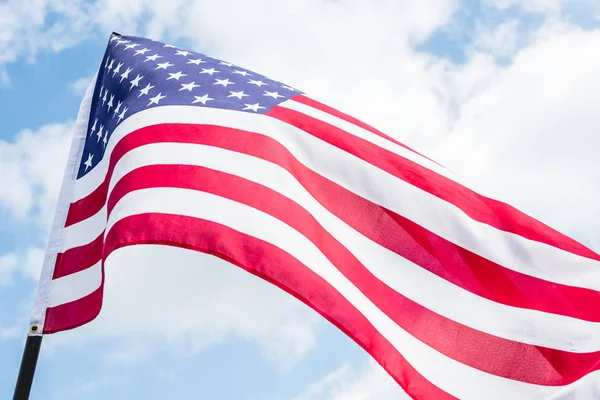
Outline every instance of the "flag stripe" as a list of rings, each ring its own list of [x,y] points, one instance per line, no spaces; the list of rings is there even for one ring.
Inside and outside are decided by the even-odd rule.
[[[81,246],[71,248],[62,253],[58,253],[53,279],[57,279],[63,277],[76,273],[88,268],[101,261],[103,245],[104,241],[103,234],[100,234],[92,241]]]
[[[98,237],[99,233],[103,231],[105,226],[107,217],[106,208],[104,207],[91,217],[71,226],[65,227],[62,248],[63,253],[71,249],[83,246],[92,242]]]
[[[255,156],[277,164],[285,168],[325,207],[365,236],[441,277],[478,295],[503,304],[580,318],[597,322],[600,318],[600,309],[591,306],[599,297],[598,292],[553,283],[525,275],[500,266],[449,242],[405,218],[366,200],[350,192],[313,172],[301,164],[279,143],[265,136],[213,126],[193,126],[177,124],[173,125],[157,125],[141,129],[126,136],[116,147],[112,157],[108,177],[112,176],[114,162],[118,162],[123,154],[145,144],[162,142],[208,144]],[[69,215],[76,219],[80,218],[78,212],[79,208],[94,209],[103,207],[106,201],[95,193],[79,201],[75,210],[70,210]],[[365,224],[362,215],[370,215],[378,224]],[[167,163],[163,157],[147,163]],[[99,187],[105,190],[108,186],[106,181]],[[120,169],[124,175],[132,168]],[[192,155],[189,162],[195,162]],[[157,156],[161,150],[155,149]]]
[[[375,167],[288,124],[274,120],[265,120],[263,116],[215,109],[204,109],[182,106],[166,106],[133,115],[118,127],[106,148],[109,156],[115,144],[130,132],[145,126],[169,122],[188,124],[202,123],[251,130],[273,138],[289,149],[293,148],[295,157],[309,168],[361,196],[393,211],[446,239],[464,248],[510,269],[556,283],[598,290],[600,286],[600,271],[597,261],[575,255],[547,245],[498,230],[488,225],[473,220],[450,204],[394,177]],[[104,159],[96,168],[77,182],[75,200],[79,200],[92,192],[103,182],[107,169],[107,164]],[[563,268],[566,264],[570,265],[568,272]],[[338,165],[347,165],[341,170]]]
[[[435,161],[393,138],[370,125],[367,124],[347,114],[341,112],[335,109],[302,94],[298,94],[288,101],[282,103],[278,106],[288,106],[292,103],[299,103],[315,109],[356,126],[361,128],[404,148],[421,157],[437,165],[441,165]]]
[[[137,168],[155,164],[199,164],[247,178],[275,189],[311,209],[336,237],[345,231],[348,238],[343,241],[364,262],[369,261],[367,265],[379,278],[413,300],[446,317],[496,336],[527,343],[569,351],[586,352],[600,350],[600,325],[560,316],[523,309],[506,307],[473,295],[364,238],[345,224],[341,225],[296,182],[297,178],[271,163],[236,152],[227,151],[211,146],[202,146],[177,143],[158,143],[139,147],[129,152],[117,165],[110,185],[111,189],[124,175]],[[556,335],[530,335],[545,326],[551,326]],[[152,130],[161,131],[160,127],[152,127],[141,130],[145,137],[153,137]],[[587,333],[576,340],[564,338],[572,336],[573,331]],[[214,137],[232,137],[219,129]],[[199,139],[203,134],[200,127],[196,132],[189,130]],[[453,302],[439,301],[440,298],[453,298]],[[418,284],[428,287],[428,291],[421,291]],[[95,230],[100,233],[104,226],[99,224]],[[115,199],[109,199],[109,209],[113,206]],[[207,132],[213,131],[216,127],[208,127]],[[293,185],[294,190],[289,190],[288,185]],[[68,229],[77,229],[76,225]]]
[[[77,300],[52,307],[47,308],[45,322],[43,329],[43,334],[49,334],[57,332],[76,328],[85,324],[95,319],[101,310],[103,289],[103,279],[96,290],[89,294]]]
[[[502,399],[519,396],[529,398],[547,396],[557,390],[550,386],[535,385],[504,378],[483,372],[458,362],[440,353],[416,339],[396,324],[335,268],[323,254],[306,238],[286,224],[271,216],[240,203],[207,193],[190,190],[170,188],[154,188],[131,192],[121,199],[111,213],[107,226],[108,233],[117,221],[132,215],[161,213],[205,219],[225,225],[246,234],[268,242],[288,253],[327,281],[360,311],[383,336],[387,338],[415,369],[437,386],[455,396],[461,398],[479,398]],[[172,236],[176,236],[175,227],[168,223],[162,227]],[[183,229],[179,234],[189,235],[189,230]],[[260,258],[265,255],[257,254]],[[179,243],[179,239],[172,242]],[[454,371],[451,375],[447,371]],[[463,384],[470,381],[470,385]]]
[[[415,370],[381,333],[377,331],[364,315],[325,280],[288,253],[270,243],[235,230],[228,226],[207,220],[187,217],[180,215],[151,213],[128,216],[115,223],[106,238],[106,250],[108,254],[121,247],[144,244],[165,245],[180,247],[211,254],[240,267],[288,292],[314,309],[354,340],[377,360],[404,389],[409,394],[416,398],[455,399],[432,384]],[[196,235],[189,235],[190,231],[203,233]],[[169,226],[169,231],[163,228]]]
[[[268,112],[269,115],[290,124],[358,157],[406,182],[446,201],[456,206],[472,218],[501,230],[550,245],[569,252],[596,260],[600,260],[600,255],[572,239],[505,203],[484,197],[448,178],[403,157],[361,138],[348,134],[345,130],[304,113],[283,106],[277,106]]]
[[[109,203],[117,204],[124,196],[133,191],[152,188],[169,187],[188,189],[206,192],[242,203],[266,213],[284,222],[307,238],[362,292],[401,327],[416,338],[455,360],[489,373],[526,382],[544,385],[563,385],[573,382],[598,367],[600,360],[600,353],[577,354],[529,345],[496,337],[470,328],[438,315],[395,291],[378,279],[345,247],[331,234],[339,231],[330,226],[325,228],[318,222],[326,220],[326,216],[306,209],[286,196],[285,190],[275,190],[238,176],[203,167],[184,165],[168,165],[154,164],[132,170],[122,178],[111,192]],[[485,358],[481,356],[481,350],[472,346],[473,343],[487,343]],[[275,176],[272,182],[285,182],[286,178]],[[239,168],[255,169],[242,162]],[[444,337],[450,333],[454,340],[449,341]],[[260,176],[266,176],[265,171],[261,171]],[[354,247],[361,246],[361,243],[354,243]]]
[[[108,182],[110,181],[111,171],[109,170],[104,181],[89,195],[81,199],[70,204],[69,210],[67,216],[65,227],[73,225],[93,216],[95,214],[101,209],[105,201],[108,188]],[[122,155],[123,153],[118,151],[119,147],[123,147],[125,140],[123,140],[111,155],[110,165],[114,165]]]
[[[91,266],[75,273],[61,277],[52,281],[52,285],[48,307],[54,307],[65,303],[69,303],[85,297],[99,288],[102,280],[102,269],[101,262],[99,261]],[[92,253],[85,253],[87,255]]]

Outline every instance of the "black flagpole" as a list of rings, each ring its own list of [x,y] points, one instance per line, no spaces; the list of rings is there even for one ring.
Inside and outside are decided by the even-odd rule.
[[[28,400],[30,393],[42,341],[42,335],[34,336],[28,335],[26,340],[18,376],[14,391],[13,400]],[[39,328],[37,324],[30,327],[30,333],[37,333]]]

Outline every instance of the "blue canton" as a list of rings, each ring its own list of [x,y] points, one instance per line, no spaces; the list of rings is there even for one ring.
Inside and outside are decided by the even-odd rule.
[[[265,113],[280,103],[300,93],[298,90],[254,72],[224,61],[149,39],[113,34],[108,45],[99,70],[92,105],[86,140],[78,173],[78,178],[87,174],[102,160],[108,142],[114,129],[131,115],[150,108],[168,105],[187,105],[235,110],[252,113]]]

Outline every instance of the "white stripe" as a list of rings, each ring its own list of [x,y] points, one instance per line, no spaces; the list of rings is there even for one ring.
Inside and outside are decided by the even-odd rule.
[[[550,400],[579,400],[600,399],[600,370],[596,370],[588,374],[572,384],[562,387],[557,387],[555,392],[550,395],[545,399]]]
[[[92,293],[100,287],[102,279],[102,268],[101,261],[92,266],[79,272],[56,279],[52,280],[51,292],[48,307],[53,307],[80,299]]]
[[[103,231],[106,224],[107,213],[106,212],[106,205],[102,209],[92,216],[80,222],[65,228],[62,252],[70,249],[88,244],[97,238]]]
[[[419,341],[403,330],[380,310],[329,262],[327,258],[306,238],[283,222],[267,214],[240,203],[207,193],[184,189],[168,188],[151,188],[132,192],[123,197],[116,205],[108,220],[108,231],[120,220],[129,216],[145,213],[163,213],[181,215],[213,221],[270,243],[287,252],[328,282],[357,308],[423,376],[442,389],[462,399],[485,399],[534,398],[547,397],[563,388],[534,385],[504,378],[480,371],[460,363],[440,353]],[[596,380],[589,384],[599,385]]]
[[[308,105],[290,99],[279,104],[279,107],[290,109],[322,121],[338,128],[352,135],[367,141],[389,151],[414,162],[441,175],[458,182],[461,178],[447,169],[421,155],[410,150],[359,126],[328,113]]]
[[[600,324],[548,313],[503,305],[478,296],[459,287],[407,260],[366,238],[331,213],[315,200],[289,172],[275,164],[248,155],[210,146],[179,143],[157,143],[136,148],[125,155],[116,165],[109,187],[109,194],[121,178],[137,168],[153,165],[198,165],[242,177],[270,188],[298,203],[316,218],[323,227],[348,249],[378,278],[400,293],[436,313],[467,326],[499,337],[524,343],[575,352],[590,352],[600,350]],[[95,239],[104,230],[104,223],[97,225],[92,235]]]
[[[288,124],[264,116],[225,110],[185,106],[167,106],[139,112],[126,120],[113,132],[104,158],[96,168],[77,182],[74,201],[91,193],[104,179],[107,168],[107,160],[117,142],[130,132],[148,125],[171,122],[197,124],[212,124],[257,132],[273,138],[292,151],[299,160],[309,168],[361,196],[401,215],[454,243],[501,265],[519,272],[557,283],[600,290],[600,262],[575,255],[542,243],[526,239],[514,234],[501,231],[472,219],[455,206],[413,186],[372,165],[318,139]]]
[[[489,198],[493,198],[493,196],[484,193],[482,188],[476,186],[471,182],[467,183],[464,177],[437,163],[417,153],[399,145],[368,130],[314,107],[289,99],[277,106],[290,109],[320,120],[345,131],[351,134],[416,163],[423,167],[433,171],[440,175],[452,180],[476,192]],[[514,208],[518,210],[517,206],[511,205]]]

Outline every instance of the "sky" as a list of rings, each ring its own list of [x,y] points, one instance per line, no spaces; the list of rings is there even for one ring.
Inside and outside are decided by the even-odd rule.
[[[597,107],[600,89],[600,2],[596,0],[257,0],[95,0],[0,0],[0,287],[0,398],[9,398],[13,390],[46,241],[70,143],[70,131],[86,86],[98,67],[111,32],[143,36],[204,53],[268,75],[367,122],[452,169],[485,194],[505,200],[600,252],[600,114]],[[362,349],[305,305],[271,285],[218,259],[180,249],[139,246],[114,252],[107,272],[104,308],[99,318],[85,327],[45,337],[31,399],[154,399],[195,398],[257,400],[381,400],[405,398],[402,391]]]

